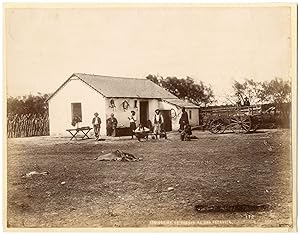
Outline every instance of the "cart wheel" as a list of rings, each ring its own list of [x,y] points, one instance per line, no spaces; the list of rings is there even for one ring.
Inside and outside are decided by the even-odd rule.
[[[210,126],[209,131],[214,134],[219,134],[224,133],[224,132],[226,128],[226,126],[222,120],[218,119],[219,120],[215,120],[211,122]]]
[[[230,127],[233,132],[238,133],[248,133],[250,131],[251,127],[251,120],[249,116],[245,114],[237,114],[233,116],[232,116],[230,120]]]

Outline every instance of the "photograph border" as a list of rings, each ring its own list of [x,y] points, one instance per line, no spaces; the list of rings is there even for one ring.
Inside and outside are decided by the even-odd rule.
[[[116,4],[104,3],[32,3],[28,4],[22,3],[3,3],[3,10],[3,79],[3,150],[3,219],[4,231],[15,232],[64,232],[124,232],[211,232],[215,232],[219,231],[226,232],[297,232],[297,155],[298,151],[297,146],[297,133],[298,129],[297,118],[297,84],[298,86],[297,77],[297,3],[243,3],[239,4],[235,3],[223,3],[219,4],[215,3],[210,4],[198,3],[185,4],[181,3],[169,3],[165,4],[159,3],[143,4],[127,3]],[[8,228],[7,225],[7,127],[6,123],[7,119],[7,73],[6,69],[7,57],[6,38],[7,34],[6,19],[6,9],[34,8],[56,8],[60,9],[65,8],[74,8],[78,9],[95,8],[135,8],[133,7],[146,8],[151,7],[182,8],[205,7],[215,8],[222,7],[235,7],[239,8],[250,7],[290,7],[291,11],[291,67],[290,74],[292,86],[292,109],[291,113],[292,118],[291,122],[292,168],[293,191],[292,195],[293,201],[293,217],[292,219],[293,227],[289,228],[266,228],[244,227],[177,227],[141,227],[137,228],[133,227],[91,228]]]

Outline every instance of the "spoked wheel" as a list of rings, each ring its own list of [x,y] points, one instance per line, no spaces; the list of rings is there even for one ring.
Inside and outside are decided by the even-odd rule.
[[[251,119],[248,115],[244,114],[238,114],[240,113],[236,114],[230,118],[230,127],[233,132],[238,133],[248,133],[250,131],[251,127]]]
[[[211,133],[215,134],[219,134],[224,133],[225,129],[226,129],[226,125],[225,124],[222,120],[219,119],[217,120],[212,121],[210,125],[210,129],[209,129]]]

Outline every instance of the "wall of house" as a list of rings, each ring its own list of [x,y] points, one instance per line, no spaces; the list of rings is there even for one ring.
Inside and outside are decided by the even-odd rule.
[[[189,122],[191,126],[198,126],[199,124],[199,109],[196,108],[192,109],[186,108],[186,110],[188,114],[189,118]]]
[[[102,122],[101,126],[100,135],[106,135],[106,126],[105,99],[102,95],[78,79],[75,78],[71,80],[54,95],[49,101],[49,111],[50,135],[55,136],[59,135],[61,136],[65,136],[69,135],[66,129],[71,129],[76,127],[71,125],[72,120],[71,107],[71,103],[81,103],[82,113],[82,121],[79,125],[79,127],[88,126],[92,127],[92,121],[95,112],[98,112]],[[90,131],[90,135],[93,135],[93,131]]]
[[[180,126],[179,124],[179,120],[181,116],[182,110],[183,109],[175,105],[171,104],[167,102],[162,101],[161,103],[160,101],[160,109],[165,110],[171,110],[172,122],[172,130],[178,130]],[[189,118],[189,122],[191,126],[198,126],[199,124],[199,110],[197,109],[192,109],[186,108]]]
[[[136,109],[134,106],[134,101],[137,99],[121,98],[106,98],[105,101],[105,105],[106,113],[105,120],[106,120],[112,115],[110,114],[114,114],[114,116],[118,121],[118,126],[129,127],[129,122],[128,117],[132,116],[131,115],[131,111],[135,111],[136,112],[136,116],[138,119],[138,109],[139,105],[138,103]],[[124,109],[123,104],[124,101],[127,101],[129,105],[127,109]],[[111,104],[111,100],[113,100],[115,106],[114,108]]]
[[[137,126],[140,122],[140,101],[148,101],[148,119],[152,120],[154,116],[154,110],[158,108],[159,104],[158,105],[158,100],[154,99],[149,99],[127,98],[106,98],[105,101],[106,116],[105,119],[108,119],[112,113],[113,113],[116,118],[118,121],[118,126],[121,127],[129,127],[129,122],[128,117],[132,116],[131,115],[131,111],[135,111],[137,120]],[[127,109],[124,109],[123,105],[124,101],[127,101],[129,105]],[[116,107],[112,107],[111,102],[112,99]],[[136,102],[136,107],[135,104],[135,100]]]

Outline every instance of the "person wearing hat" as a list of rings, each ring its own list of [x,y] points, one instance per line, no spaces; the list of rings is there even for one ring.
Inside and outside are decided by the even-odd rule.
[[[92,121],[93,127],[94,127],[94,131],[96,139],[100,138],[99,137],[100,129],[101,121],[100,117],[97,116],[100,115],[96,112],[95,114],[94,112],[94,117]]]
[[[164,121],[159,109],[156,109],[155,111],[154,120],[153,118],[154,122],[153,120],[154,133],[156,137],[157,139],[160,134],[161,132],[161,127]]]
[[[128,117],[130,125],[131,135],[133,140],[134,133],[135,135],[136,126],[136,122],[137,120],[135,115],[135,111],[131,111],[131,115],[132,116]]]
[[[187,112],[186,111],[184,106],[182,109],[182,113],[179,121],[180,127],[181,132],[183,129],[184,131],[184,126],[187,125],[189,125],[189,121]]]

